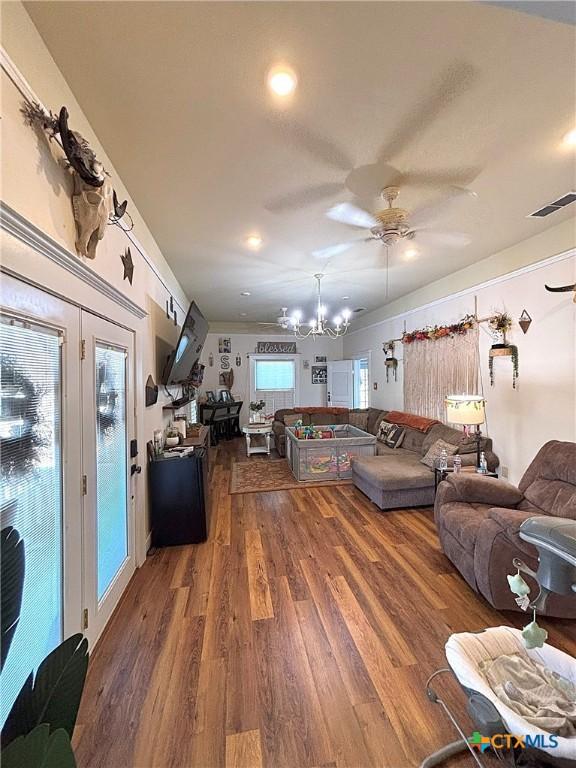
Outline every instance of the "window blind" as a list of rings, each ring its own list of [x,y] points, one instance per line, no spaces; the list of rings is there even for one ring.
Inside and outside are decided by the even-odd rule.
[[[255,382],[257,391],[293,390],[295,385],[295,366],[293,360],[255,360]]]
[[[14,526],[24,541],[25,575],[20,618],[1,677],[0,724],[4,722],[10,708],[25,679],[62,639],[63,606],[62,587],[63,534],[62,519],[62,425],[61,420],[62,368],[60,334],[51,328],[26,323],[2,313],[0,320],[0,468],[1,476],[0,507],[1,527]]]

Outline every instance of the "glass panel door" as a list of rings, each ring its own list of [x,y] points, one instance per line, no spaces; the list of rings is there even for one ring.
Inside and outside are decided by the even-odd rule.
[[[133,336],[131,332],[83,311],[82,316],[82,336],[84,340],[84,359],[82,363],[82,403],[84,483],[84,561],[85,605],[88,611],[88,625],[86,633],[91,643],[95,642],[123,592],[134,570],[134,547],[132,482],[130,473],[129,444],[134,432],[134,409],[132,375]]]
[[[32,324],[4,314],[0,318],[0,447],[1,463],[0,517],[2,529],[12,525],[24,541],[25,575],[20,617],[3,671],[0,722],[3,723],[17,694],[28,675],[62,639],[64,618],[63,601],[63,527],[62,436],[61,412],[62,396],[62,374],[61,333],[48,327]]]
[[[95,349],[96,471],[97,499],[96,509],[97,523],[97,587],[98,601],[103,597],[128,555],[128,534],[127,530],[128,512],[127,473],[126,370],[126,349],[118,349],[96,342]]]

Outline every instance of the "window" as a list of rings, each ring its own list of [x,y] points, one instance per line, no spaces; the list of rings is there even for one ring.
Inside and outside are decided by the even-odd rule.
[[[188,408],[189,408],[188,413],[188,418],[189,422],[193,424],[198,423],[198,406],[196,398],[195,398],[190,401]]]
[[[285,356],[280,357],[261,356],[250,356],[250,400],[265,400],[265,415],[272,415],[277,409],[291,408],[298,404],[299,390],[299,356]]]
[[[127,441],[126,406],[126,352],[122,349],[117,349],[96,343],[95,352],[96,392],[96,433],[97,437],[96,458],[98,566],[98,599],[101,599],[113,580],[128,554],[127,507],[128,503],[126,482],[127,467],[126,445]]]
[[[255,369],[256,391],[274,391],[293,390],[295,385],[295,366],[293,360],[256,360]]]
[[[354,408],[369,408],[369,361],[367,357],[354,359]]]

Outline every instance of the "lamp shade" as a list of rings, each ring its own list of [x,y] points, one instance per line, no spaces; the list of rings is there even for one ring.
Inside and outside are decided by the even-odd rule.
[[[485,399],[479,395],[450,395],[445,398],[446,410],[446,419],[448,423],[467,425],[478,425],[484,423],[485,419]]]

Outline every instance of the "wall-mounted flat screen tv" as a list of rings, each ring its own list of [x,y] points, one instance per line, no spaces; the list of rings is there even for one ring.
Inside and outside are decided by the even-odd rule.
[[[167,360],[163,375],[163,385],[177,385],[189,382],[192,370],[199,359],[208,330],[208,323],[195,303],[191,303],[182,327],[178,344]]]

